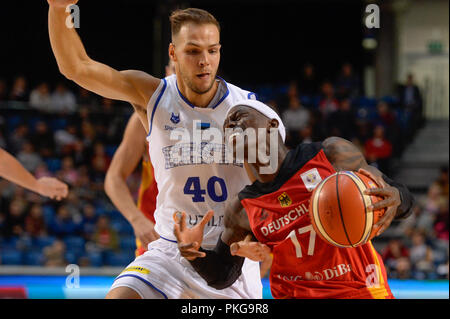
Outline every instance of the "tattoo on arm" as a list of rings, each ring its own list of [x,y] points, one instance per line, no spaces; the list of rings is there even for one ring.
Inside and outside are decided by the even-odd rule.
[[[360,168],[367,168],[368,165],[363,155],[359,149],[352,143],[342,138],[336,137],[330,137],[323,141],[322,145],[323,145],[325,154],[330,162],[332,164],[336,171],[348,170],[352,171],[356,171]]]

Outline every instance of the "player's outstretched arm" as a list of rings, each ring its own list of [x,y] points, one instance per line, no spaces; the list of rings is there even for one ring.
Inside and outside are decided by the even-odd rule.
[[[55,178],[45,177],[37,179],[21,165],[21,163],[10,154],[4,150],[0,148],[0,176],[18,185],[35,192],[43,196],[49,197],[52,199],[60,200],[68,195],[68,186]]]
[[[202,276],[209,285],[217,289],[223,289],[232,285],[240,275],[245,256],[255,260],[260,260],[264,258],[267,253],[268,247],[262,244],[250,241],[252,235],[247,217],[243,211],[238,198],[235,198],[227,208],[224,219],[225,229],[219,238],[216,247],[212,250],[205,250],[200,247],[202,240],[204,227],[212,216],[212,212],[210,212],[204,217],[200,223],[192,228],[187,228],[185,220],[186,216],[183,212],[180,218],[174,222],[174,233],[177,239],[179,249],[182,256],[189,260],[194,269]]]
[[[154,230],[154,225],[152,221],[148,220],[138,208],[135,203],[128,187],[127,179],[138,165],[146,148],[145,143],[146,133],[142,125],[137,113],[133,113],[126,127],[122,141],[115,153],[112,159],[111,164],[107,171],[104,184],[106,193],[113,203],[122,214],[131,224],[137,237],[145,248],[151,242],[159,238],[158,234]]]
[[[66,77],[74,81],[79,85],[97,94],[111,99],[127,101],[134,104],[147,106],[149,99],[160,83],[160,79],[155,78],[144,72],[132,70],[124,71],[118,71],[106,65],[93,60],[88,56],[80,38],[74,28],[69,28],[65,25],[69,14],[65,11],[67,5],[78,3],[78,0],[47,0],[49,4],[48,24],[51,46],[57,62],[60,72]]]
[[[378,229],[377,235],[380,235],[391,224],[392,220],[406,218],[411,214],[415,199],[406,186],[390,179],[375,167],[368,164],[360,150],[352,143],[342,138],[336,137],[330,137],[323,141],[324,152],[336,171],[346,170],[353,171],[357,171],[373,179],[380,187],[366,190],[366,194],[375,195],[384,197],[384,200],[378,202],[373,205],[374,210],[386,208],[386,212],[374,226],[374,229]]]

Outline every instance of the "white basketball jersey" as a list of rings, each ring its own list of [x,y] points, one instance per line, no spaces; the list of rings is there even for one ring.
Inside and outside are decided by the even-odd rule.
[[[205,228],[204,237],[202,247],[207,248],[214,247],[223,228],[223,220],[226,204],[231,199],[250,182],[242,164],[229,163],[225,159],[225,146],[222,141],[212,140],[208,133],[217,130],[223,131],[223,125],[226,113],[238,100],[256,98],[254,94],[227,83],[223,79],[219,79],[226,90],[216,104],[206,108],[195,107],[184,97],[178,89],[175,74],[163,79],[148,103],[147,110],[149,125],[149,134],[147,138],[149,145],[149,153],[154,170],[155,179],[158,187],[157,203],[154,215],[156,223],[155,229],[161,237],[170,240],[176,240],[173,234],[173,216],[176,211],[184,211],[187,215],[186,224],[191,227],[199,222],[206,212],[213,210],[214,216]],[[222,154],[223,150],[223,161],[219,161],[212,154]]]

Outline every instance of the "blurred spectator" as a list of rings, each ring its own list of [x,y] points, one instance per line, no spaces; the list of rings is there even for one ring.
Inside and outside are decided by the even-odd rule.
[[[421,231],[417,230],[413,232],[411,240],[412,240],[412,246],[410,250],[410,260],[413,266],[413,270],[415,279],[425,279],[429,273],[430,273],[434,270],[433,259],[433,252],[430,246],[426,243],[426,239],[424,234]]]
[[[73,160],[71,157],[67,156],[63,158],[62,162],[61,169],[57,174],[58,175],[60,179],[69,184],[72,185],[76,184],[79,175],[78,171],[74,168]]]
[[[414,133],[418,128],[422,127],[424,122],[423,111],[423,104],[422,97],[420,91],[418,87],[414,82],[414,78],[412,74],[408,74],[406,83],[399,86],[399,99],[401,107],[403,107],[405,111],[409,113],[411,118],[410,121],[411,124],[410,129],[410,135]]]
[[[55,240],[53,244],[44,248],[43,250],[43,254],[45,259],[44,264],[47,267],[63,267],[67,265],[68,263],[65,258],[66,247],[63,241],[61,240]]]
[[[340,102],[338,110],[330,114],[327,120],[328,131],[330,136],[338,136],[346,139],[351,140],[355,133],[356,129],[355,116],[352,110],[351,105],[351,99],[345,99]]]
[[[57,130],[54,135],[54,138],[56,145],[60,152],[66,154],[71,152],[74,147],[74,146],[78,139],[77,134],[77,129],[75,125],[71,123],[70,122],[66,128]]]
[[[50,112],[51,110],[51,98],[50,91],[48,83],[44,82],[40,83],[36,88],[31,91],[30,98],[30,102],[29,100],[30,106],[31,106],[38,110],[46,112]]]
[[[37,167],[34,173],[35,177],[38,179],[44,177],[52,177],[52,173],[48,170],[48,167],[46,163],[45,162],[41,162]]]
[[[47,158],[53,156],[54,154],[55,142],[53,133],[49,129],[48,124],[44,121],[37,121],[35,128],[35,132],[30,137],[31,142],[39,153],[43,158]]]
[[[339,106],[338,100],[335,98],[333,85],[331,84],[332,83],[327,81],[322,84],[322,94],[323,98],[320,100],[319,105],[319,109],[323,117],[326,118],[329,114],[338,110]]]
[[[390,240],[387,246],[386,246],[382,255],[383,260],[385,263],[385,265],[388,269],[389,273],[397,271],[398,261],[404,257],[409,258],[409,252],[408,250],[399,238],[395,238]]]
[[[25,221],[25,230],[30,236],[35,237],[44,236],[47,234],[45,221],[43,215],[42,207],[38,204],[33,204],[35,205],[32,205],[28,215],[26,216]]]
[[[295,92],[288,95],[288,109],[283,112],[281,117],[286,128],[288,137],[287,136],[289,146],[293,147],[298,144],[299,140],[299,131],[305,128],[308,124],[310,120],[310,112],[305,108],[301,104],[296,91],[296,87],[293,83],[290,90]]]
[[[68,209],[62,204],[58,209],[55,217],[50,223],[49,228],[49,232],[53,235],[58,236],[56,237],[62,238],[65,236],[75,235],[78,230],[78,225],[74,222],[72,217]]]
[[[76,111],[77,107],[75,95],[67,89],[67,87],[61,82],[57,84],[55,90],[51,96],[51,110],[58,113],[71,114]]]
[[[443,196],[448,198],[449,194],[449,183],[448,166],[444,166],[440,168],[440,174],[436,182],[440,187],[442,192],[442,194]]]
[[[39,154],[35,152],[34,147],[30,142],[27,142],[23,144],[22,150],[18,153],[17,158],[25,168],[29,171],[33,173],[39,165],[40,164],[42,163],[42,159],[39,155]]]
[[[92,237],[92,242],[85,248],[88,250],[102,252],[107,253],[105,252],[116,251],[119,247],[118,234],[110,225],[109,219],[106,215],[102,215],[98,217],[96,230]]]
[[[374,129],[373,137],[365,142],[365,155],[367,159],[370,164],[374,164],[385,174],[389,177],[390,165],[389,160],[392,154],[392,144],[385,138],[384,133],[385,131],[383,126],[377,125]]]
[[[24,227],[26,208],[26,203],[23,199],[19,198],[14,198],[9,205],[9,213],[5,217],[3,229],[3,236],[7,238],[14,236],[21,236],[24,232]]]
[[[19,76],[14,79],[13,86],[12,86],[9,97],[9,100],[13,101],[17,101],[26,102],[29,100],[28,88],[28,84],[26,78],[23,76]]]
[[[24,143],[26,143],[29,139],[28,135],[29,131],[27,126],[24,124],[19,124],[14,130],[12,134],[10,135],[9,139],[9,143],[12,155],[13,154],[17,154],[23,147]]]
[[[0,78],[0,102],[8,100],[8,98],[7,85],[5,80]]]
[[[411,273],[411,264],[410,260],[406,257],[401,257],[397,260],[396,264],[396,268],[392,270],[393,271],[389,273],[389,278],[404,279],[411,279],[412,274]]]
[[[94,146],[94,152],[93,156],[91,160],[91,164],[93,171],[102,174],[106,174],[106,172],[110,164],[111,160],[106,154],[104,145],[101,143],[97,142]]]
[[[318,93],[318,85],[319,83],[315,73],[314,67],[313,65],[308,63],[304,67],[299,82],[299,90],[302,95],[313,96],[317,95]]]
[[[98,220],[95,210],[94,206],[90,204],[86,204],[83,208],[82,232],[83,237],[87,240],[93,240],[93,234],[96,232],[97,218]]]
[[[435,218],[433,227],[435,234],[436,239],[441,240],[447,243],[447,247],[448,246],[449,234],[449,209],[448,198],[444,199],[439,205],[439,210],[437,215]]]
[[[342,67],[341,72],[336,81],[337,95],[340,99],[345,98],[354,98],[359,96],[359,90],[360,84],[359,77],[354,73],[352,65],[349,63],[345,63]]]

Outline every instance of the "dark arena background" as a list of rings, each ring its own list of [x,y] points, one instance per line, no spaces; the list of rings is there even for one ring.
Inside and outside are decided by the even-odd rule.
[[[449,110],[449,4],[447,0],[331,1],[254,1],[250,0],[206,1],[128,1],[80,0],[80,26],[77,30],[91,58],[120,70],[133,69],[142,70],[157,77],[164,77],[170,39],[169,13],[176,8],[198,7],[210,11],[221,24],[221,60],[219,75],[229,82],[256,93],[259,99],[273,107],[281,116],[288,130],[287,144],[290,148],[302,142],[319,141],[334,134],[350,140],[360,147],[369,162],[396,180],[407,185],[417,198],[413,215],[401,222],[397,221],[372,242],[385,263],[392,292],[399,299],[448,299],[449,218],[448,208]],[[133,110],[129,104],[105,99],[86,91],[61,76],[50,46],[47,25],[48,3],[44,0],[34,1],[1,1],[0,10],[0,146],[12,154],[37,177],[55,176],[69,185],[69,196],[60,202],[44,198],[4,180],[0,179],[0,298],[60,299],[89,298],[104,298],[115,277],[134,259],[135,237],[133,228],[110,201],[104,190],[104,178],[112,157],[121,140],[126,123]],[[380,9],[379,28],[368,28],[366,7],[375,3]],[[136,199],[140,182],[140,166],[127,180]],[[267,272],[263,277],[265,299],[272,299]]]

